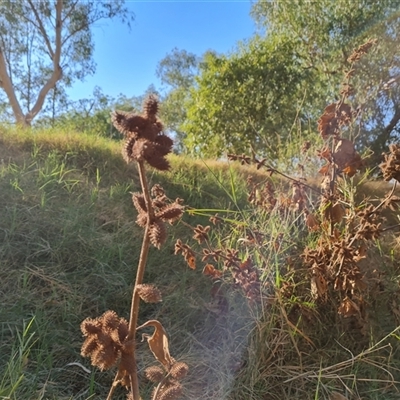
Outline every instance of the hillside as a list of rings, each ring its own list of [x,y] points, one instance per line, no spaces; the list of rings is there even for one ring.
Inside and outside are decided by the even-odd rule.
[[[294,288],[304,285],[297,278],[302,270],[298,253],[305,242],[314,240],[301,231],[302,226],[288,214],[284,218],[256,212],[247,202],[246,180],[261,181],[269,176],[251,167],[243,167],[236,163],[209,161],[203,162],[172,155],[170,173],[149,173],[150,184],[161,183],[170,199],[181,198],[188,207],[182,222],[170,227],[168,242],[159,250],[151,248],[145,280],[157,284],[163,294],[163,303],[142,305],[140,320],[159,318],[168,332],[171,354],[189,365],[189,374],[184,383],[184,399],[280,400],[289,399],[398,399],[400,374],[400,273],[396,239],[389,230],[372,246],[365,269],[375,283],[366,296],[370,324],[362,332],[332,311],[330,300],[322,306],[301,298]],[[1,308],[0,399],[105,399],[114,375],[112,371],[100,372],[79,354],[82,341],[80,323],[87,317],[94,318],[110,309],[128,319],[132,288],[143,232],[135,223],[136,216],[130,193],[140,190],[135,166],[125,164],[120,155],[120,143],[102,138],[57,130],[31,132],[0,128],[0,248]],[[182,257],[174,255],[174,245],[177,239],[190,243],[192,231],[188,225],[209,225],[208,217],[216,213],[226,218],[226,226],[213,233],[212,240],[215,246],[240,246],[241,225],[257,227],[260,232],[270,237],[261,251],[268,263],[262,263],[261,283],[269,296],[259,303],[248,302],[241,291],[230,286],[228,280],[223,286],[225,291],[214,293],[212,280],[202,273],[203,265],[199,257],[197,270],[190,269]],[[142,370],[152,362],[146,342],[138,344],[140,376],[146,398],[150,398],[151,384],[145,380]],[[359,192],[381,199],[389,186],[370,181],[359,188]],[[277,249],[277,237],[284,244]],[[284,184],[277,179],[274,184],[278,187]],[[121,389],[120,399],[126,398]]]
[[[135,167],[125,165],[120,154],[121,144],[103,139],[62,131],[23,132],[3,128],[0,132],[1,185],[0,192],[1,214],[0,218],[1,256],[1,365],[0,396],[18,399],[70,399],[104,398],[111,380],[111,374],[97,372],[79,355],[82,337],[79,327],[83,318],[96,316],[110,308],[128,317],[132,286],[140,248],[142,231],[134,222],[136,217],[130,193],[138,190],[138,180]],[[186,359],[195,356],[201,346],[201,335],[215,325],[215,317],[205,306],[209,300],[210,282],[202,276],[201,270],[191,271],[181,258],[173,255],[175,238],[188,236],[188,230],[182,223],[170,228],[170,240],[161,251],[152,250],[147,270],[147,279],[158,284],[163,291],[164,300],[161,306],[144,306],[143,314],[159,317],[167,327],[171,337],[171,349]],[[244,191],[246,171],[242,168],[231,168],[225,163],[211,163],[211,168],[203,163],[172,156],[173,170],[165,176],[154,173],[148,178],[154,183],[161,183],[171,198],[180,197],[194,208],[225,210],[244,205],[246,195]],[[191,224],[202,221],[208,222],[206,218],[191,216]],[[195,366],[191,379],[201,386]],[[233,188],[238,204],[228,194]],[[81,365],[88,367],[93,372],[87,372]]]

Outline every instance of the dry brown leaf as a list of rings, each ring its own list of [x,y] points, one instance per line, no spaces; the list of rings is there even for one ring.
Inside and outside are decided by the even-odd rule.
[[[322,166],[318,172],[319,174],[324,175],[328,175],[330,171],[331,165],[329,164],[324,164],[326,165]]]
[[[222,272],[216,269],[215,268],[212,264],[206,264],[206,265],[203,270],[203,274],[207,276],[211,276],[213,278],[218,278],[222,276]]]
[[[309,231],[314,232],[318,230],[319,228],[319,224],[314,214],[311,213],[307,215],[306,220],[306,226],[308,227]]]
[[[332,103],[326,107],[323,114],[318,121],[318,129],[323,139],[327,140],[330,135],[335,136],[339,135],[340,131],[340,127],[344,125],[348,125],[352,119],[352,112],[351,108],[348,104],[344,103]]]
[[[146,337],[149,347],[153,354],[156,359],[168,370],[173,363],[173,361],[170,355],[169,350],[168,339],[165,331],[162,325],[159,321],[155,320],[150,320],[136,329],[140,329],[145,327],[152,326],[155,328],[153,335]]]
[[[350,177],[354,176],[357,171],[363,166],[363,162],[361,157],[356,151],[353,142],[347,139],[342,139],[338,141],[333,154],[335,163],[341,171]]]
[[[342,169],[346,166],[348,165],[348,163],[352,161],[355,154],[355,150],[353,142],[347,139],[342,139],[337,142],[333,155],[335,163],[336,163],[339,168]]]
[[[343,315],[343,317],[347,318],[353,316],[360,315],[360,310],[357,304],[348,297],[345,297],[339,307],[338,312],[339,314]]]
[[[193,255],[189,255],[186,259],[187,263],[190,268],[194,270],[196,269],[196,265],[195,258]]]
[[[336,203],[331,209],[330,207],[330,219],[332,223],[339,223],[342,221],[343,217],[345,214],[345,212],[341,204],[340,203]]]
[[[326,280],[317,270],[311,278],[311,292],[312,296],[316,299],[320,299],[325,300],[327,295],[328,285]]]

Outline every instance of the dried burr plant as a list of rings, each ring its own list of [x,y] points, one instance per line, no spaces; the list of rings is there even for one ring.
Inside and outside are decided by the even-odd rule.
[[[157,117],[158,99],[151,94],[145,101],[141,115],[119,111],[112,113],[112,123],[125,137],[122,154],[125,162],[137,162],[142,192],[132,193],[132,202],[138,213],[136,221],[138,225],[145,229],[133,292],[129,322],[112,311],[107,311],[101,316],[95,319],[87,318],[81,324],[81,330],[85,338],[81,351],[82,356],[91,358],[91,364],[105,371],[117,365],[117,372],[106,400],[111,400],[117,386],[122,384],[128,391],[127,400],[141,400],[139,388],[135,353],[136,345],[136,334],[138,330],[147,327],[155,328],[152,336],[143,334],[149,345],[150,350],[159,364],[147,368],[145,372],[147,378],[156,385],[153,391],[152,400],[173,400],[182,396],[182,387],[180,381],[187,375],[188,367],[185,363],[176,361],[170,355],[167,335],[161,323],[156,320],[151,320],[137,327],[140,302],[155,303],[162,301],[162,295],[159,289],[151,284],[143,283],[149,249],[151,245],[160,249],[167,239],[166,223],[172,224],[182,216],[183,208],[181,200],[170,201],[159,184],[149,188],[146,176],[146,164],[160,171],[166,171],[171,167],[166,157],[172,151],[173,141],[163,133],[163,125]]]
[[[276,299],[283,303],[286,298],[292,312],[295,308],[289,303],[294,296],[307,302],[311,300],[322,307],[333,306],[333,310],[350,326],[357,329],[363,336],[368,334],[368,301],[376,285],[376,271],[366,271],[362,262],[369,256],[367,251],[384,232],[400,225],[383,227],[382,210],[386,208],[397,210],[400,198],[395,195],[396,181],[400,181],[400,144],[391,144],[389,154],[384,155],[384,161],[380,166],[385,181],[395,181],[390,191],[377,205],[367,198],[358,203],[343,190],[345,183],[363,169],[364,162],[353,141],[346,137],[356,124],[360,107],[354,108],[350,101],[354,91],[350,78],[357,72],[357,62],[375,45],[375,40],[369,40],[354,51],[348,59],[349,68],[345,73],[339,100],[327,106],[318,121],[318,133],[323,141],[323,146],[315,152],[323,164],[318,173],[322,176],[320,187],[310,186],[305,179],[294,178],[269,165],[268,160],[258,158],[254,152],[251,156],[244,154],[228,154],[228,159],[243,164],[253,164],[268,171],[269,175],[279,175],[291,183],[291,189],[277,194],[270,177],[263,182],[255,182],[250,178],[248,182],[250,187],[248,201],[266,214],[273,214],[284,217],[290,214],[295,216],[299,229],[304,229],[304,237],[310,236],[309,244],[301,244],[283,262],[282,270],[288,270],[290,277],[287,282],[283,277],[281,286],[275,288]],[[199,225],[193,229],[193,236],[200,251],[178,239],[174,252],[183,256],[191,269],[196,267],[196,257],[204,263],[203,274],[210,277],[213,282],[212,296],[223,306],[223,300],[220,290],[221,282],[240,288],[246,298],[252,303],[271,299],[271,288],[260,278],[268,261],[262,254],[266,248],[279,253],[285,234],[282,230],[272,241],[269,233],[258,228],[243,230],[239,249],[213,246],[210,236],[212,227]],[[304,155],[312,149],[312,142],[305,142],[300,150]],[[222,219],[217,215],[209,218],[214,226]],[[306,320],[311,312],[303,308],[296,316],[304,314]],[[306,190],[314,195],[307,197]],[[293,327],[299,321],[293,320]],[[237,223],[236,230],[240,229]]]

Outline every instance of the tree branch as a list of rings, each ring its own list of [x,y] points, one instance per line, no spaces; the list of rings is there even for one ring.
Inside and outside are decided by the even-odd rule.
[[[77,4],[79,3],[79,0],[76,0],[71,6],[69,11],[65,15],[62,21],[62,24],[64,24],[70,16],[75,9]]]
[[[51,45],[50,40],[46,31],[44,27],[41,19],[32,1],[33,0],[28,0],[28,2],[33,12],[38,23],[38,25],[34,24],[39,30],[41,33],[43,37],[47,47],[52,60],[54,60],[54,52]],[[56,6],[58,9],[58,4],[59,2],[58,1]],[[62,9],[62,5],[61,3],[61,7]]]
[[[386,138],[386,142],[388,140],[391,133],[398,123],[400,119],[400,106],[397,104],[395,107],[395,112],[391,120],[388,125],[384,128],[382,135]]]
[[[7,71],[7,65],[2,48],[0,46],[0,80],[1,86],[5,91],[16,119],[16,123],[23,125],[27,125],[26,124],[23,112],[15,93],[11,79]]]
[[[62,69],[60,65],[62,43],[61,39],[62,23],[61,15],[62,15],[63,4],[63,0],[57,0],[56,7],[56,15],[55,38],[55,52],[53,58],[53,71],[51,77],[47,81],[40,91],[37,99],[35,104],[32,109],[28,113],[25,118],[27,124],[29,124],[33,119],[41,110],[45,100],[45,98],[48,93],[62,77]]]

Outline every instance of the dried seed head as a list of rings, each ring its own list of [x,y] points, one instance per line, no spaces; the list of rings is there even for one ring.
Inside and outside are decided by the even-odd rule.
[[[103,314],[102,319],[102,323],[104,328],[108,330],[113,330],[117,329],[120,323],[119,317],[118,316],[114,311],[110,310],[108,310]]]
[[[142,212],[143,213],[139,213],[137,217],[136,222],[139,226],[143,228],[147,225],[147,221],[148,217],[146,213]]]
[[[382,171],[384,180],[389,181],[394,178],[396,181],[400,182],[400,144],[392,144],[389,146],[390,154],[384,154],[385,161],[381,164],[379,166]]]
[[[167,234],[165,225],[163,221],[156,219],[150,226],[150,232],[149,230],[150,239],[151,243],[160,250],[162,244],[164,244],[167,238]]]
[[[145,127],[147,122],[145,118],[139,115],[137,115],[131,112],[119,111],[117,110],[111,113],[111,119],[114,126],[117,130],[126,136],[133,134],[136,138],[139,131]]]
[[[166,153],[164,148],[156,143],[144,138],[139,138],[141,139],[136,140],[132,147],[132,158],[138,161],[145,161],[151,166],[159,170],[169,170],[170,166],[169,162],[165,158]]]
[[[153,94],[151,94],[144,100],[143,107],[143,113],[146,118],[150,119],[155,117],[158,112],[158,101],[157,97]]]
[[[121,343],[124,342],[124,341],[127,336],[129,332],[128,321],[123,318],[120,319],[120,324],[118,327],[118,334],[119,340]]]
[[[132,200],[134,205],[136,209],[139,213],[143,212],[147,212],[147,208],[144,196],[142,193],[136,192],[137,193],[132,193]]]
[[[164,207],[157,213],[156,212],[156,217],[161,219],[162,220],[171,224],[176,221],[182,216],[183,212],[183,207],[177,203],[173,203]]]
[[[130,375],[135,372],[136,364],[133,356],[135,348],[134,342],[135,341],[131,340],[125,342],[122,348],[121,355],[121,359],[119,367],[121,371],[122,370],[126,371],[127,375]]]
[[[135,137],[132,135],[129,135],[124,143],[122,150],[122,155],[124,160],[128,163],[129,163],[134,160],[133,153],[133,147],[136,141]]]
[[[177,383],[172,386],[166,388],[162,393],[159,398],[159,400],[174,400],[178,398],[182,395],[182,386],[178,383]]]
[[[165,153],[164,149],[159,146],[157,147],[156,143],[153,148],[149,149],[149,151],[146,156],[147,156],[146,161],[147,161],[149,165],[158,170],[163,171],[167,171],[170,169],[170,165],[169,161],[165,158],[166,153]]]
[[[161,367],[157,366],[151,366],[145,369],[145,374],[146,378],[152,382],[157,383],[161,382],[164,376],[164,371]]]
[[[171,152],[173,144],[173,140],[171,138],[164,134],[160,134],[155,138],[155,142],[163,148],[165,149],[165,154],[167,154]]]
[[[359,46],[350,56],[347,61],[350,63],[356,62],[356,61],[360,60],[363,55],[368,53],[372,46],[376,44],[377,43],[377,39],[369,39],[367,42]]]
[[[198,241],[199,244],[203,243],[203,242],[208,240],[208,233],[210,229],[210,226],[203,227],[203,226],[198,224],[194,229],[194,233],[193,238]]]
[[[161,293],[157,287],[153,285],[149,284],[140,284],[136,286],[136,289],[140,297],[144,302],[149,303],[155,303],[160,302],[162,301],[162,297]]]
[[[171,368],[170,373],[172,377],[178,380],[180,380],[182,379],[187,375],[189,368],[187,364],[183,362],[176,362]]]
[[[149,147],[153,148],[152,142],[147,139],[143,138],[139,138],[141,139],[136,140],[132,147],[132,159],[133,159],[137,161],[144,161],[147,154],[147,157],[151,151]]]
[[[118,360],[119,354],[113,347],[114,346],[108,346],[106,347],[101,347],[91,355],[91,359],[92,365],[98,366],[97,367],[101,370],[105,370],[110,368],[114,366]]]
[[[101,323],[96,319],[86,318],[81,324],[80,326],[82,333],[86,336],[92,335],[101,332]]]
[[[128,330],[127,320],[120,318],[115,312],[110,310],[94,320],[88,318],[81,323],[81,330],[86,338],[81,348],[81,352],[82,356],[91,358],[92,365],[96,366],[103,370],[112,367],[117,361],[124,349],[122,342],[124,340]]]
[[[89,356],[93,353],[98,350],[99,346],[99,342],[98,344],[97,339],[95,336],[91,336],[87,339],[86,339],[81,348],[81,354],[83,357],[87,357]]]
[[[159,184],[155,184],[151,189],[151,195],[154,197],[161,197],[165,196],[165,190]]]

